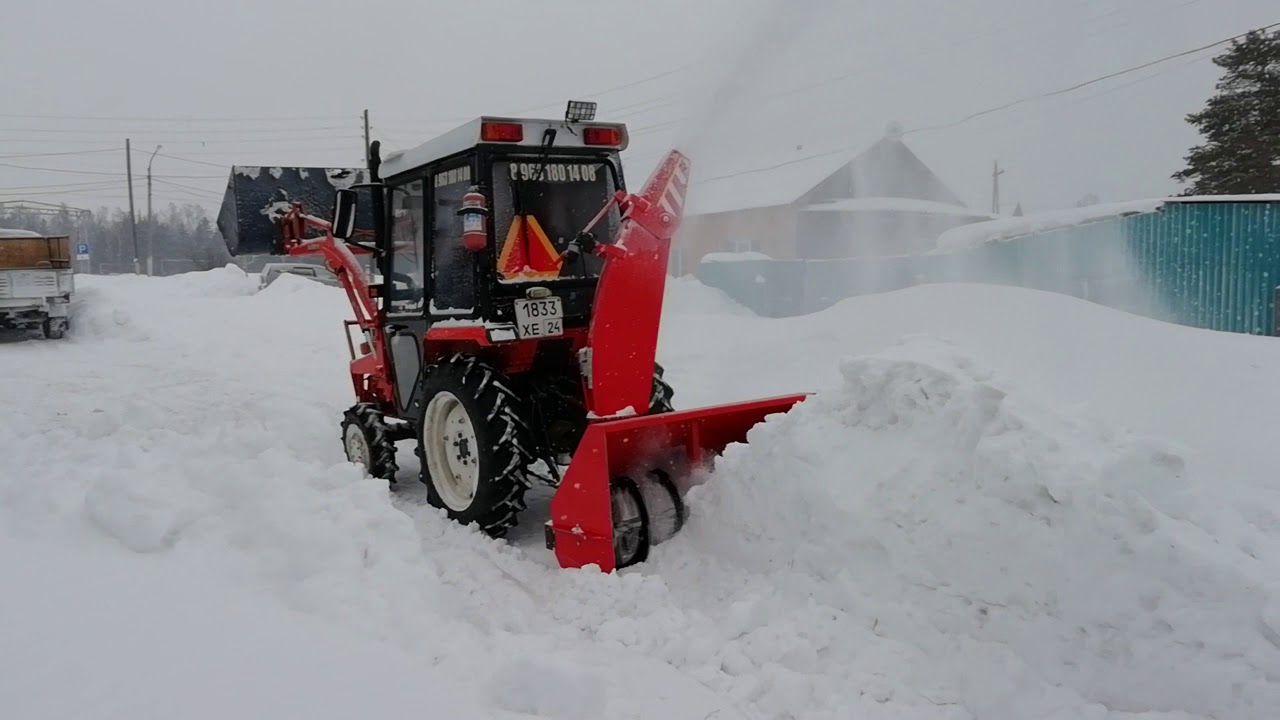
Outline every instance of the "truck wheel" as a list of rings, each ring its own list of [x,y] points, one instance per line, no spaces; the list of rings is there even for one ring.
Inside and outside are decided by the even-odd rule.
[[[518,412],[522,406],[503,373],[471,356],[459,355],[426,370],[422,395],[423,408],[418,422],[418,449],[422,482],[428,489],[428,500],[433,506],[445,509],[450,518],[465,525],[474,523],[490,537],[501,537],[517,523],[517,514],[525,509],[524,494],[531,484],[528,468],[534,461],[532,453],[535,447],[531,429]]]
[[[382,412],[374,405],[367,403],[359,403],[344,412],[343,419],[340,423],[345,451],[348,460],[363,467],[368,475],[394,483],[398,467],[396,461],[396,447]]]
[[[59,339],[63,338],[68,325],[67,321],[63,319],[50,318],[43,320],[42,327],[44,337],[48,339]]]

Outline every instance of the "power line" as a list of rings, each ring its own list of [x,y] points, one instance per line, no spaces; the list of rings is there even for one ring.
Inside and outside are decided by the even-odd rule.
[[[312,137],[282,136],[278,138],[257,138],[234,140],[179,139],[149,136],[144,134],[138,136],[144,141],[167,145],[204,147],[209,146],[233,146],[263,144],[275,145],[282,142],[299,141],[350,143],[353,136],[331,135]],[[77,145],[110,145],[114,147],[101,149],[118,151],[118,141],[80,138],[58,139],[45,137],[39,138],[25,138],[5,137],[0,139],[0,143],[20,145],[35,144],[52,144],[60,146]]]
[[[68,188],[84,186],[95,186],[115,184],[120,181],[102,180],[92,181],[74,183],[61,183],[37,185],[15,186],[10,186],[0,187],[0,191],[10,191],[33,190],[56,188]]]
[[[213,191],[173,182],[153,176],[153,181],[162,184],[185,190],[192,193],[196,193],[209,196],[214,198],[221,199],[224,194]]]
[[[156,156],[194,164],[222,168],[228,168],[227,164],[197,160],[193,160],[188,158],[160,152],[155,152]],[[134,150],[134,152],[149,155],[145,150]]]
[[[190,116],[97,116],[72,115],[0,113],[0,117],[18,119],[44,119],[82,121],[159,122],[178,122],[182,123],[199,122],[266,122],[327,121],[348,119],[346,115],[319,116],[242,117]]]
[[[1064,88],[1038,95],[1023,98],[975,113],[946,124],[916,128],[907,133],[915,133],[954,127],[977,118],[1031,102],[1069,93],[1095,84],[1207,50],[1245,37],[1254,32],[1265,32],[1276,27],[1280,27],[1280,22],[1277,22],[1221,40],[1101,76]]]
[[[73,170],[58,168],[36,167],[0,162],[0,166],[33,171],[73,174],[86,175],[94,175],[118,177],[123,177],[124,173],[114,172],[91,171],[83,170]],[[220,179],[224,176],[216,175],[165,175],[160,177],[183,179]]]
[[[998,112],[1033,101],[1066,94],[1101,82],[1210,49],[1245,37],[1254,32],[1263,32],[1280,26],[1280,21],[1262,27],[1195,48],[1177,53],[1078,83],[1068,87],[1017,100],[973,114],[947,124],[915,128],[903,134],[910,134],[954,127],[980,117]],[[782,167],[849,152],[861,147],[861,145],[848,145],[829,151],[812,154],[764,167],[725,174],[704,179],[699,182],[707,182],[774,170]]]
[[[276,128],[192,129],[164,128],[159,130],[164,133],[187,135],[228,135],[274,133],[285,133],[289,134],[349,130],[348,126],[320,126],[322,127]],[[68,134],[118,135],[121,131],[117,129],[110,129],[100,130],[76,128],[11,127],[0,128],[0,132]]]
[[[118,148],[108,148],[110,149],[56,152],[40,153],[14,154],[0,154],[0,159],[16,159],[38,157],[67,156],[98,154],[112,152],[118,152]]]
[[[100,187],[89,187],[55,190],[16,191],[14,192],[0,191],[0,197],[14,197],[41,196],[88,193],[95,194],[122,188],[123,182],[107,184]]]

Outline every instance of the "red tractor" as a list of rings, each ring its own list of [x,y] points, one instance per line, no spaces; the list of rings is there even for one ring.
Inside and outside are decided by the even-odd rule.
[[[420,146],[381,160],[377,142],[371,148],[367,180],[337,189],[329,222],[306,214],[298,203],[276,216],[280,250],[290,255],[320,254],[342,283],[351,302],[362,341],[351,347],[350,373],[357,401],[340,421],[347,457],[380,479],[396,480],[395,442],[413,439],[430,503],[497,538],[508,531],[526,508],[524,494],[537,481],[555,486],[545,538],[564,568],[594,564],[606,572],[645,560],[650,547],[671,537],[684,523],[686,478],[769,414],[787,411],[802,395],[677,412],[655,356],[670,244],[681,221],[690,163],[679,151],[670,151],[637,195],[626,191],[620,155],[629,142],[625,125],[595,122],[593,103],[571,103],[564,120],[479,118]],[[355,255],[371,254],[379,273],[371,278]],[[363,202],[371,203],[371,228],[357,228]]]

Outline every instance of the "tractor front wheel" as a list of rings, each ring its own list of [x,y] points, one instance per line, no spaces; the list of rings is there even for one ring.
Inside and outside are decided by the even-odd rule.
[[[386,480],[394,485],[397,470],[396,448],[392,432],[385,421],[383,413],[374,405],[367,403],[360,403],[345,411],[341,424],[342,436],[347,458],[351,462],[362,466],[370,476]]]
[[[531,451],[536,447],[529,426],[519,413],[520,404],[503,373],[471,356],[460,355],[426,370],[422,396],[423,406],[418,425],[418,450],[423,484],[428,488],[428,500],[433,506],[445,509],[450,518],[465,525],[474,523],[491,537],[501,537],[517,523],[517,514],[525,508],[524,495],[530,484],[528,467],[534,460]]]

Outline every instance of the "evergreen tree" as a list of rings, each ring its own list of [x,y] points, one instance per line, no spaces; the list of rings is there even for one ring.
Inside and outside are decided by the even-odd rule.
[[[1191,149],[1185,157],[1188,166],[1171,177],[1189,186],[1183,194],[1193,195],[1280,193],[1280,30],[1269,33],[1255,31],[1232,43],[1226,51],[1212,60],[1225,71],[1216,87],[1217,91],[1202,111],[1187,116],[1187,121],[1197,127],[1206,142]]]

